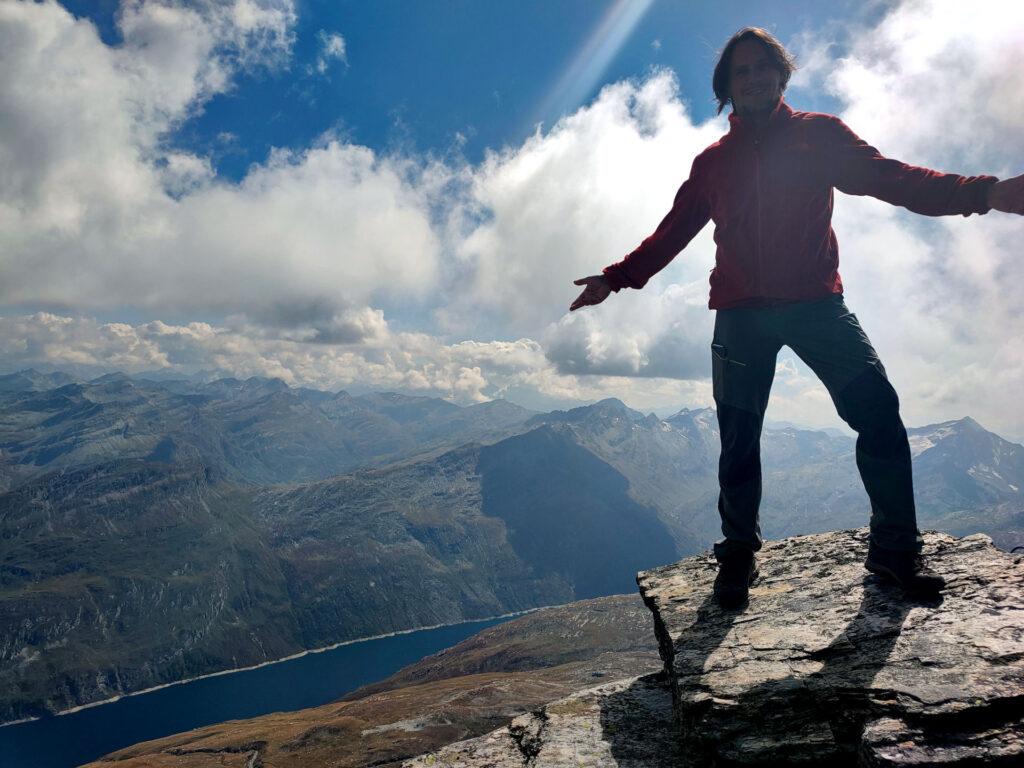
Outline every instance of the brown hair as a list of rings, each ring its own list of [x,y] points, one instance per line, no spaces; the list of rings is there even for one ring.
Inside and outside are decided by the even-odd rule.
[[[731,37],[722,50],[714,70],[712,86],[718,103],[717,113],[720,114],[725,106],[730,100],[730,73],[733,50],[743,40],[754,40],[762,44],[765,48],[772,66],[779,72],[781,78],[780,87],[784,92],[792,73],[796,68],[794,57],[784,47],[770,32],[758,27],[745,27]]]

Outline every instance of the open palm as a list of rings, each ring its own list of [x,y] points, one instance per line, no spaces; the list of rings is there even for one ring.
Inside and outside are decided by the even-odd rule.
[[[574,285],[587,285],[583,291],[570,306],[570,312],[582,306],[593,305],[599,304],[606,299],[611,292],[611,287],[604,275],[594,275],[574,280]]]

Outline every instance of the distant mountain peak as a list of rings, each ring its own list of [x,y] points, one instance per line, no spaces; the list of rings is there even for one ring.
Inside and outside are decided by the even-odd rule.
[[[715,415],[715,409],[710,407],[704,407],[691,409],[683,406],[680,410],[670,416],[669,418],[674,418],[678,416],[682,416],[711,415]]]
[[[609,414],[626,416],[633,420],[643,420],[645,417],[643,413],[631,408],[618,398],[613,397],[609,397],[592,404],[571,409],[568,413],[591,414],[597,413],[602,414]]]
[[[704,431],[711,430],[717,430],[717,416],[715,410],[711,408],[701,408],[693,409],[684,408],[663,421],[676,428],[686,431],[697,429]]]
[[[89,384],[101,384],[111,382],[131,382],[132,380],[131,376],[121,371],[116,371],[96,377],[88,381]]]
[[[932,448],[937,445],[951,440],[959,442],[965,441],[986,444],[991,440],[1006,442],[1003,438],[987,430],[972,417],[968,417],[907,429],[913,455],[916,456]]]

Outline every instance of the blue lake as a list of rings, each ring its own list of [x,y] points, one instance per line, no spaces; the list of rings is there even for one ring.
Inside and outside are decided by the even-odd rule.
[[[332,702],[357,687],[383,679],[404,666],[457,643],[483,629],[513,619],[515,615],[359,641],[258,668],[194,680],[66,714],[0,728],[0,767],[5,768],[71,768],[132,744],[231,719],[247,718],[272,712],[295,710]]]

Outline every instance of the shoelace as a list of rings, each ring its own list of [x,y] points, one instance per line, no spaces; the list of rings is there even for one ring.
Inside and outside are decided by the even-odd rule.
[[[924,556],[921,554],[915,554],[914,561],[915,571],[921,571],[930,572],[926,564]]]

